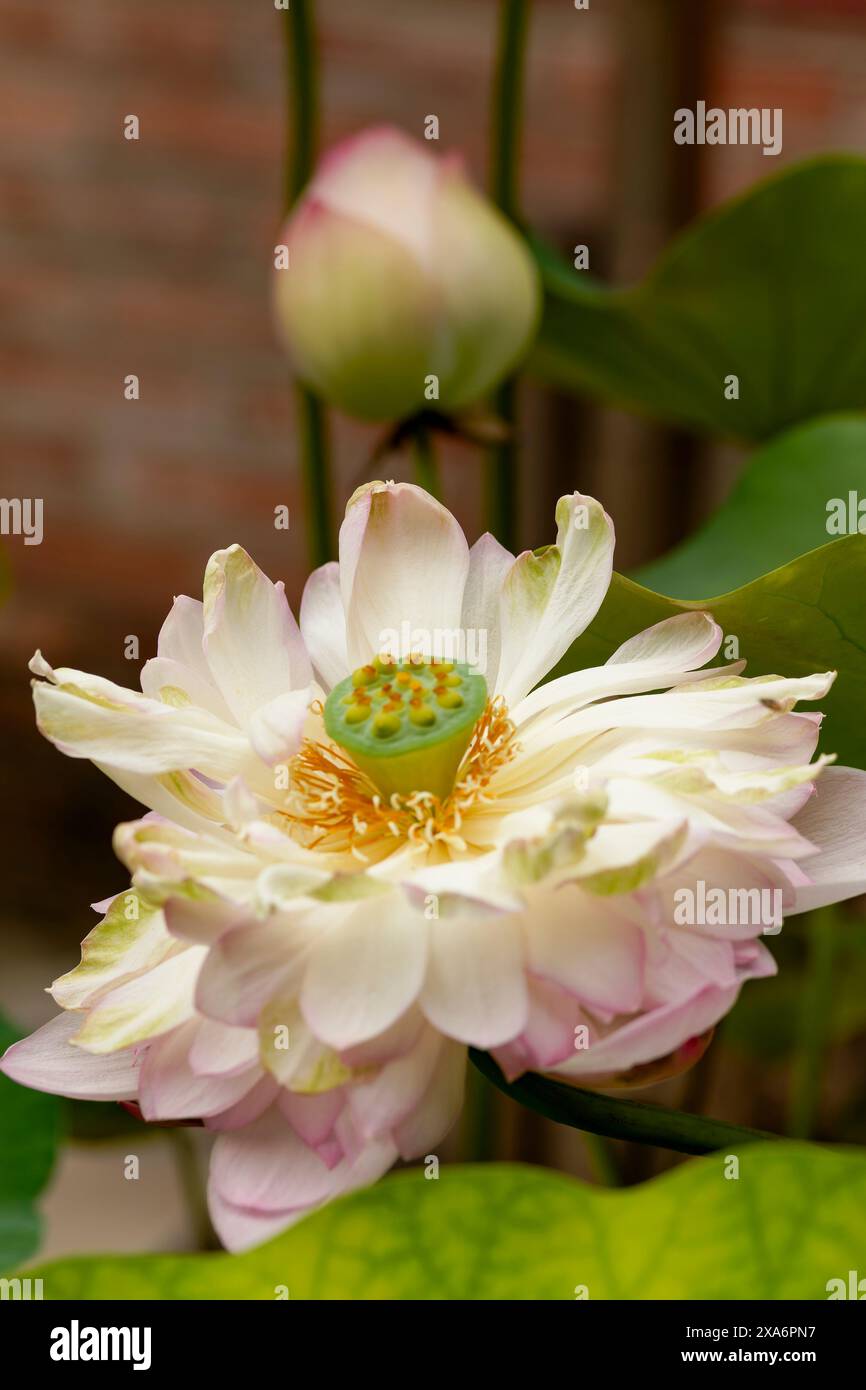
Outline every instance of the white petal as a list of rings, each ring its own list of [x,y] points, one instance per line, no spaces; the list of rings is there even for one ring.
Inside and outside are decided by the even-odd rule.
[[[429,1086],[412,1111],[396,1125],[393,1135],[402,1159],[409,1159],[425,1155],[447,1135],[459,1117],[463,1100],[467,1059],[466,1048],[444,1039]]]
[[[542,711],[550,712],[557,706],[566,707],[570,712],[594,700],[634,694],[671,687],[681,682],[696,680],[696,670],[715,655],[722,637],[721,630],[707,614],[696,612],[674,616],[641,633],[621,646],[603,666],[586,668],[545,683],[512,709],[511,716],[515,723],[522,724]],[[726,672],[714,667],[705,673],[708,679],[721,677]]]
[[[709,613],[697,611],[678,614],[663,620],[627,640],[608,659],[607,666],[647,662],[657,663],[663,668],[676,671],[700,668],[716,654],[722,639],[722,630]]]
[[[558,527],[556,544],[540,553],[526,552],[518,557],[503,584],[501,615],[502,644],[496,689],[512,707],[540,681],[590,623],[605,597],[611,579],[614,538],[611,520],[595,500],[577,493],[560,499],[555,513]]]
[[[220,937],[210,950],[199,977],[195,1001],[200,1012],[216,1020],[245,1027],[256,1025],[260,1011],[267,1001],[281,991],[289,992],[298,985],[305,965],[305,951],[308,945],[308,934],[301,924],[287,918],[276,917],[261,923],[252,921],[233,928]]]
[[[208,711],[231,726],[236,722],[208,670],[204,678],[195,670],[171,659],[157,656],[147,661],[142,668],[140,677],[142,691],[148,698],[172,705],[190,704]]]
[[[79,1016],[80,1026],[74,1040],[92,1053],[110,1053],[156,1037],[174,1029],[191,1018],[194,1012],[193,1001],[196,980],[206,952],[204,947],[191,946],[168,958],[150,970],[125,982],[103,995],[84,1017]]]
[[[423,148],[397,128],[383,127],[365,131],[343,142],[321,162],[309,190],[310,194],[333,212],[365,223],[398,242],[420,262],[434,271],[432,236],[434,201],[441,175],[439,163],[428,157]]]
[[[362,1136],[367,1139],[386,1135],[415,1108],[426,1090],[434,1073],[443,1044],[441,1036],[432,1027],[426,1026],[411,1051],[387,1064],[370,1081],[361,1081],[348,1088],[347,1098],[354,1119]]]
[[[162,911],[142,899],[132,888],[111,900],[102,919],[83,940],[81,964],[54,981],[51,990],[53,998],[64,1009],[84,1008],[109,987],[158,964],[175,946],[167,930]]]
[[[316,674],[326,691],[348,675],[350,670],[346,642],[346,621],[340,585],[339,564],[331,562],[315,570],[308,579],[303,592],[300,609],[300,630]]]
[[[189,1051],[189,1065],[193,1072],[202,1077],[232,1076],[246,1070],[258,1061],[259,1050],[256,1030],[236,1027],[212,1020],[203,1019],[197,1021],[197,1030]]]
[[[186,596],[180,596],[175,599],[172,607],[161,628],[158,639],[157,652],[159,657],[169,659],[192,669],[205,683],[211,679],[210,672],[204,652],[204,619],[202,602]]]
[[[488,1048],[508,1041],[523,1030],[527,1019],[528,1004],[519,920],[509,916],[479,917],[459,916],[442,918],[431,923],[430,961],[420,1004],[429,1021],[449,1037],[482,1048]]]
[[[811,882],[809,886],[798,888],[796,905],[791,912],[799,912],[841,901],[866,892],[866,772],[846,767],[829,767],[824,770],[812,796],[795,818],[796,830],[820,848],[820,854],[809,858],[803,866]]]
[[[313,694],[312,687],[284,693],[255,711],[250,717],[248,724],[250,740],[258,756],[270,767],[292,756],[299,748],[304,735],[304,727]]]
[[[205,833],[218,838],[229,838],[229,833],[221,824],[223,817],[221,797],[193,773],[175,771],[151,776],[122,770],[95,759],[93,765],[136,801],[163,818],[195,833]]]
[[[340,1051],[382,1034],[415,1002],[423,981],[427,955],[427,925],[421,913],[415,912],[397,894],[387,899],[377,898],[357,906],[323,936],[314,951],[301,993],[302,1013],[316,1036]]]
[[[204,584],[205,651],[210,669],[228,706],[244,727],[253,714],[278,696],[310,684],[313,673],[297,625],[288,606],[282,582],[273,584],[239,545],[215,553],[208,563]]]
[[[134,773],[165,773],[193,767],[215,779],[226,780],[235,774],[248,746],[238,731],[208,712],[194,707],[173,707],[82,672],[59,668],[55,673],[58,685],[35,682],[33,692],[38,727],[61,751],[72,757],[89,758]]]
[[[473,635],[477,669],[485,676],[490,692],[496,688],[500,657],[500,604],[503,581],[516,558],[491,535],[485,532],[469,550],[469,567],[463,599],[461,625],[464,633]],[[480,661],[480,650],[483,643],[484,661]]]
[[[358,490],[350,501],[340,533],[340,579],[346,618],[349,668],[363,664],[385,647],[407,656],[412,649],[430,653],[442,634],[459,634],[463,594],[469,563],[467,543],[460,527],[448,510],[415,485],[374,483]]]

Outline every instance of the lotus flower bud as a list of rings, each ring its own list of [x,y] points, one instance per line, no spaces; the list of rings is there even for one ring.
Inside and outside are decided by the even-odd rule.
[[[371,420],[402,419],[424,408],[450,413],[474,403],[507,374],[525,352],[537,325],[541,295],[536,268],[521,238],[501,214],[469,184],[456,157],[438,158],[395,129],[380,127],[349,139],[327,155],[288,221],[280,242],[288,248],[288,266],[276,271],[275,301],[278,326],[302,380],[327,400],[351,414]]]

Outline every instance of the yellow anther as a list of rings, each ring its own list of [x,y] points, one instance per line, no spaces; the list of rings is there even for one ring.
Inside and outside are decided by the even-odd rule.
[[[397,714],[383,710],[375,715],[371,726],[373,734],[379,738],[390,738],[400,731],[401,719]]]

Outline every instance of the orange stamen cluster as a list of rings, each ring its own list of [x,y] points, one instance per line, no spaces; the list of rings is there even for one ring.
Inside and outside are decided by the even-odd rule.
[[[386,799],[337,744],[306,740],[290,764],[291,798],[288,808],[280,814],[306,847],[328,853],[349,854],[363,862],[377,862],[405,841],[429,852],[436,846],[459,853],[467,847],[460,833],[466,815],[476,806],[490,801],[489,786],[496,773],[511,761],[517,751],[515,731],[502,698],[488,701],[475,727],[450,795],[444,799],[425,791],[404,795],[395,793]]]

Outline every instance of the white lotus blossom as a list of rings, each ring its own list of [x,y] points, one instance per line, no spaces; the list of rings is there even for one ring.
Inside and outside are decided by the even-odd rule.
[[[863,838],[866,774],[813,760],[821,717],[794,707],[826,695],[834,675],[743,677],[742,664],[709,668],[723,637],[709,612],[684,612],[628,639],[605,663],[541,682],[595,617],[610,585],[614,530],[599,503],[578,493],[559,500],[555,544],[514,558],[487,534],[470,549],[454,517],[417,486],[373,483],[352,496],[340,536],[340,559],[310,576],[296,625],[283,594],[237,545],[212,556],[201,601],[177,598],[136,691],[34,658],[38,727],[67,755],[91,759],[150,812],[116,830],[116,851],[133,878],[84,942],[82,963],[52,986],[61,1015],[7,1053],[2,1068],[22,1082],[68,1095],[136,1102],[147,1121],[199,1120],[216,1132],[209,1183],[212,1218],[230,1249],[255,1244],[337,1193],[373,1180],[396,1160],[428,1154],[452,1125],[461,1107],[467,1045],[491,1051],[509,1078],[534,1069],[589,1086],[641,1081],[692,1061],[747,979],[774,973],[761,919],[682,921],[683,890],[704,901],[779,901],[785,915],[850,896],[866,888]],[[484,673],[441,656],[439,636],[484,634]]]

